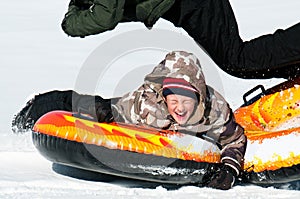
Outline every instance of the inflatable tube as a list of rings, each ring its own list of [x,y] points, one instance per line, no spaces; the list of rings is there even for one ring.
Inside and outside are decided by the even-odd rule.
[[[161,131],[134,125],[111,123],[113,124],[98,123],[84,116],[62,111],[55,111],[46,114],[37,121],[33,129],[33,140],[34,144],[41,154],[54,163],[60,164],[95,172],[112,175],[161,183],[180,184],[201,184],[205,182],[206,175],[218,168],[220,159],[220,151],[215,145],[197,137],[186,134],[169,131]],[[235,111],[236,121],[244,127],[248,140],[244,163],[243,181],[259,184],[269,184],[290,182],[300,179],[300,127],[300,88],[296,82],[289,82],[263,92],[263,95],[256,96],[252,102],[246,102],[244,106]]]
[[[205,179],[205,174],[216,168],[220,159],[220,151],[215,145],[211,143],[190,135],[167,131],[159,131],[155,129],[145,128],[133,125],[112,123],[112,124],[99,123],[85,119],[79,118],[68,112],[60,111],[55,111],[46,114],[39,119],[34,126],[33,139],[34,144],[39,151],[43,155],[52,162],[96,172],[130,178],[163,183],[178,184],[201,184]]]
[[[253,183],[260,184],[269,184],[290,182],[300,179],[300,92],[300,79],[296,79],[285,82],[266,91],[260,86],[255,88],[262,88],[262,93],[247,102],[246,96],[252,92],[246,93],[244,96],[245,105],[235,111],[236,121],[245,129],[245,133],[248,139],[244,167],[246,180]]]

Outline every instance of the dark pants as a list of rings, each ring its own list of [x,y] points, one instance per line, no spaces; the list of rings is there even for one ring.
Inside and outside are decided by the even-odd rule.
[[[106,122],[110,119],[113,119],[112,114],[111,105],[117,102],[118,98],[106,99],[101,98],[103,97],[98,96],[78,94],[78,93],[71,90],[65,91],[52,91],[45,93],[37,95],[34,98],[27,102],[26,106],[18,113],[15,116],[12,122],[12,130],[17,133],[26,131],[32,128],[35,122],[43,115],[51,111],[58,110],[62,110],[72,112],[79,112],[87,114],[91,116],[96,120],[100,122]]]
[[[90,109],[90,106],[95,105],[95,102],[106,103],[110,104],[110,99],[104,99],[99,96],[86,95],[78,94],[77,92],[70,90],[66,90],[68,91],[52,91],[37,95],[34,98],[29,104],[31,106],[30,111],[31,118],[35,121],[41,116],[46,113],[52,111],[57,110],[61,110],[73,112],[78,112],[89,113]]]
[[[221,69],[230,74],[242,78],[270,78],[275,77],[290,78],[299,75],[300,65],[300,23],[297,24],[285,30],[277,30],[274,34],[264,35],[249,41],[244,41],[240,38],[237,23],[231,6],[228,0],[177,0],[173,7],[162,17],[170,21],[176,26],[181,27],[199,44],[205,49],[214,61]]]

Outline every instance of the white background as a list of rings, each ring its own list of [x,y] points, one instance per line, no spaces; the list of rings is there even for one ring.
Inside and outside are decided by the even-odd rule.
[[[75,88],[76,80],[83,64],[90,54],[101,44],[114,36],[130,30],[140,29],[145,27],[140,23],[122,24],[112,31],[99,35],[83,38],[72,38],[63,33],[60,24],[67,9],[68,1],[58,0],[47,1],[43,0],[13,0],[15,1],[0,1],[0,88],[1,94],[0,113],[0,198],[119,198],[193,198],[300,198],[300,192],[294,190],[266,188],[251,185],[245,186],[237,186],[228,191],[224,191],[188,186],[173,190],[168,190],[160,186],[150,189],[139,187],[130,187],[127,182],[111,183],[84,181],[60,175],[53,171],[50,163],[36,151],[31,142],[30,132],[24,135],[13,135],[10,128],[11,121],[14,115],[25,105],[26,101],[36,94],[56,89],[62,90]],[[296,0],[242,0],[231,0],[232,5],[239,25],[241,35],[244,40],[248,40],[257,36],[274,32],[278,28],[286,28],[300,21],[300,1]],[[262,84],[268,88],[284,80],[280,79],[258,80],[246,80],[234,78],[219,71],[223,83],[221,91],[234,109],[242,104],[242,94],[257,84]],[[154,28],[163,28],[185,34],[183,30],[174,27],[169,23],[160,19]],[[202,63],[203,67],[214,68],[218,70],[211,60],[204,56]],[[104,88],[103,93],[97,93],[108,97]],[[130,64],[132,58],[129,56],[127,60]],[[207,78],[211,79],[210,74],[206,74]]]

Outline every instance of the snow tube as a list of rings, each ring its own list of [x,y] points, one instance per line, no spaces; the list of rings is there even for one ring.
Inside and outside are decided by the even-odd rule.
[[[220,166],[220,150],[213,144],[195,136],[177,132],[159,130],[133,125],[114,123],[109,124],[92,121],[88,116],[62,111],[56,111],[45,114],[37,121],[33,129],[33,140],[34,144],[41,154],[54,163],[73,167],[95,172],[123,177],[162,183],[179,184],[196,184],[200,185],[205,182],[207,176]],[[300,130],[300,88],[296,81],[290,81],[266,91],[250,100],[245,102],[244,106],[235,111],[236,121],[244,127],[248,140],[244,164],[243,181],[259,184],[269,184],[290,182],[300,179]]]
[[[116,123],[99,123],[91,120],[82,115],[63,111],[54,111],[46,114],[37,121],[33,129],[33,140],[35,147],[39,150],[41,154],[54,163],[56,163],[77,168],[123,177],[162,183],[171,184],[201,184],[205,179],[205,175],[219,166],[220,154],[220,150],[213,144],[191,135],[169,131],[165,131],[133,125]]]
[[[245,133],[248,139],[244,165],[245,177],[248,181],[258,184],[265,184],[282,183],[300,180],[300,93],[300,77],[298,79],[287,81],[268,90],[259,85],[244,95],[245,105],[235,111],[236,121],[245,129]],[[246,97],[254,91],[261,88],[263,92],[247,102]]]

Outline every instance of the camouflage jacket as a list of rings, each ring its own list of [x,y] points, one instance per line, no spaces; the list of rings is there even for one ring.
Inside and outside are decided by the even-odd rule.
[[[239,173],[245,152],[246,138],[243,129],[236,123],[231,109],[223,97],[216,91],[212,88],[206,85],[199,60],[192,54],[181,51],[176,51],[167,54],[164,60],[159,65],[155,67],[153,71],[145,77],[144,82],[138,89],[123,96],[114,106],[115,111],[124,119],[126,123],[132,123],[140,125],[146,125],[162,129],[166,129],[185,132],[205,139],[218,145],[221,150],[221,162],[233,167]],[[162,95],[162,82],[165,77],[182,78],[191,83],[197,90],[200,94],[199,103],[193,115],[192,115],[185,126],[179,126],[169,113],[166,104]]]
[[[151,27],[166,11],[170,9],[175,2],[175,0],[82,0],[78,1],[74,0],[71,0],[69,6],[62,23],[62,28],[64,32],[70,36],[81,37],[101,33],[106,31],[111,30],[116,27],[119,22],[138,21],[143,22],[147,27]]]

